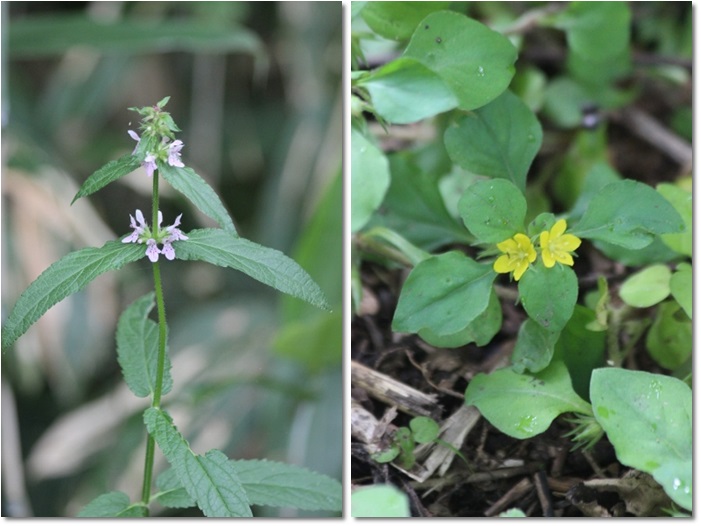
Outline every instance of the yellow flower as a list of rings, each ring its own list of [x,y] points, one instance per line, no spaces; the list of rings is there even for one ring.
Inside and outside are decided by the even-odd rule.
[[[525,234],[517,234],[510,238],[497,244],[497,248],[505,253],[494,262],[493,268],[498,273],[506,273],[513,272],[514,279],[518,281],[529,266],[529,264],[535,261],[537,256],[536,252],[530,239]]]
[[[566,221],[560,218],[549,231],[545,231],[540,234],[540,244],[542,251],[542,257],[544,265],[548,268],[552,268],[557,262],[572,266],[574,262],[571,253],[579,247],[581,243],[581,239],[574,235],[570,234],[564,234],[567,227]]]

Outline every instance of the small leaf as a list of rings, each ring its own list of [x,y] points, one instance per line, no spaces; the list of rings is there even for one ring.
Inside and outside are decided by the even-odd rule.
[[[76,517],[83,518],[111,518],[134,517],[148,517],[148,509],[141,503],[131,504],[129,497],[122,492],[116,491],[100,495],[83,508]]]
[[[166,163],[158,162],[158,168],[159,172],[170,185],[176,190],[181,193],[193,203],[197,209],[218,223],[224,229],[236,235],[236,229],[226,209],[215,191],[193,170],[188,167],[175,167],[171,166]]]
[[[622,300],[627,304],[634,307],[645,308],[649,307],[658,303],[665,299],[670,293],[671,270],[665,265],[652,265],[628,277],[622,284],[619,293]]]
[[[684,222],[671,204],[652,188],[640,182],[629,180],[622,180],[604,186],[592,199],[580,222],[571,229],[571,233],[579,237],[604,241],[632,249],[641,249],[652,243],[656,234],[679,233],[685,230]]]
[[[659,305],[654,321],[647,334],[646,345],[649,353],[655,361],[663,367],[673,370],[685,363],[691,357],[693,342],[693,329],[691,321],[684,313],[679,304],[673,301],[667,301]]]
[[[669,496],[678,504],[687,509],[692,510],[692,392],[687,384],[673,377],[645,372],[613,368],[604,368],[593,371],[590,392],[595,416],[605,431],[616,452],[616,456],[622,464],[649,473],[662,485]]]
[[[444,140],[446,149],[451,159],[461,167],[473,173],[490,177],[507,179],[513,183],[524,193],[527,173],[542,143],[542,128],[533,112],[515,95],[507,90],[495,100],[473,112],[458,116],[454,123],[445,130]]]
[[[682,218],[686,226],[686,231],[679,234],[663,234],[661,237],[663,242],[672,249],[681,254],[691,257],[693,250],[693,213],[692,192],[678,186],[667,183],[657,185],[656,190],[673,205]]]
[[[393,486],[387,485],[375,485],[371,486],[367,486],[352,492],[351,497],[351,516],[356,518],[405,517],[410,517],[409,499],[405,494]]]
[[[177,259],[205,261],[215,265],[232,268],[241,271],[253,278],[280,291],[308,302],[322,309],[328,309],[327,302],[321,289],[297,263],[279,251],[262,246],[223,230],[217,229],[199,229],[188,232],[189,240],[179,241],[175,247]]]
[[[373,108],[382,118],[391,123],[400,124],[412,123],[455,108],[458,104],[458,100],[451,90],[437,73],[433,72],[425,65],[413,58],[399,58],[387,64],[358,80],[358,84],[365,87],[370,94]]]
[[[458,208],[466,226],[481,243],[499,243],[524,230],[524,221],[526,213],[527,204],[524,196],[513,183],[502,179],[495,179],[491,180],[480,181],[470,186],[459,201]]]
[[[81,290],[97,277],[105,272],[118,269],[128,263],[136,261],[145,255],[144,245],[132,244],[125,244],[120,241],[110,241],[99,248],[86,248],[68,254],[45,270],[22,294],[7,318],[2,331],[2,349],[11,345],[52,306],[69,296]]]
[[[421,416],[412,419],[409,424],[415,441],[420,444],[432,442],[439,436],[440,431],[440,427],[436,421],[429,417]]]
[[[132,303],[121,315],[117,327],[117,346],[118,360],[126,382],[132,392],[139,397],[146,397],[154,393],[156,380],[159,337],[158,325],[147,316],[155,305],[155,293],[151,292]],[[162,389],[162,394],[166,394],[172,389],[172,378],[170,374],[171,363],[166,353],[166,358]]]
[[[422,20],[416,29],[404,53],[403,57],[416,59],[439,76],[456,96],[460,109],[471,110],[483,106],[496,98],[507,88],[513,77],[515,71],[514,64],[517,58],[517,50],[506,37],[475,20],[453,11],[439,11],[431,14]]]
[[[533,373],[539,372],[548,366],[552,359],[556,344],[561,332],[553,332],[547,330],[531,319],[526,319],[521,325],[511,359],[513,365],[513,369],[520,374],[527,370]]]
[[[156,441],[169,463],[174,469],[183,486],[190,496],[196,501],[197,505],[207,517],[252,517],[252,515],[246,493],[231,462],[221,451],[211,450],[203,456],[194,454],[187,442],[174,426],[170,417],[165,411],[152,407],[145,411],[144,420],[149,433]]]
[[[487,309],[492,289],[492,284],[496,276],[490,265],[479,264],[456,250],[423,260],[412,270],[402,288],[392,324],[393,330],[401,332],[412,332],[417,333],[423,329],[428,329],[439,336],[450,335],[460,331]]]
[[[71,205],[78,199],[92,194],[114,181],[130,173],[135,170],[140,166],[141,162],[137,156],[131,155],[124,155],[118,159],[109,162],[90,176],[83,184],[73,199]]]
[[[578,294],[578,282],[577,277],[572,268],[558,263],[552,268],[546,268],[539,259],[537,264],[533,266],[525,272],[518,285],[522,305],[530,317],[547,330],[553,332],[561,331],[572,315]]]
[[[474,377],[468,386],[465,395],[465,404],[476,406],[487,420],[505,434],[518,439],[530,438],[546,431],[554,419],[559,415],[566,412],[574,412],[591,415],[591,407],[574,392],[566,366],[560,361],[553,361],[547,368],[535,374],[519,374],[509,368],[501,369],[488,375],[481,373]]]
[[[691,265],[684,263],[678,265],[676,271],[672,276],[670,282],[671,293],[684,310],[691,320],[692,316],[693,304],[693,274]]]
[[[356,232],[364,226],[381,203],[390,184],[389,164],[384,154],[359,131],[352,129],[351,134],[351,232]]]
[[[156,486],[160,489],[159,493],[154,496],[161,505],[171,508],[188,508],[196,506],[195,500],[189,495],[183,486],[173,468],[168,468],[157,477]]]
[[[251,504],[281,507],[292,507],[296,509],[338,511],[342,511],[343,489],[339,482],[325,475],[313,472],[302,467],[265,460],[235,460],[230,462],[242,483]]]

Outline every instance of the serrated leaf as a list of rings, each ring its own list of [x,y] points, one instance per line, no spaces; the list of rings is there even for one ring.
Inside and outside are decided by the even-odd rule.
[[[232,220],[217,194],[195,171],[188,167],[173,167],[166,163],[157,162],[159,172],[174,189],[181,193],[193,203],[197,209],[218,223],[224,229],[236,235],[236,230]]]
[[[163,410],[152,407],[145,411],[144,418],[149,434],[153,436],[166,458],[175,471],[181,483],[190,496],[195,499],[197,505],[207,517],[252,517],[248,499],[235,470],[227,457],[221,451],[211,450],[203,456],[195,454],[190,448],[188,443],[175,427],[169,415]]]
[[[476,406],[487,420],[505,434],[520,439],[533,437],[547,430],[554,419],[559,415],[566,412],[577,412],[591,415],[591,407],[575,393],[572,387],[569,374],[563,362],[554,360],[547,368],[535,374],[519,374],[509,368],[501,369],[489,374],[479,374],[472,379],[465,392],[465,404]]]
[[[688,385],[678,379],[663,375],[617,368],[603,368],[593,371],[590,392],[594,414],[616,451],[616,456],[622,464],[649,473],[662,485],[669,496],[679,505],[692,510],[692,392]]]
[[[17,339],[51,307],[68,296],[81,290],[97,277],[105,272],[118,269],[130,262],[136,261],[145,255],[144,245],[132,244],[125,244],[119,241],[111,241],[99,248],[86,248],[70,253],[46,269],[21,295],[7,319],[2,329],[2,349],[6,348],[13,344]]]
[[[351,232],[356,232],[362,228],[382,202],[390,183],[389,163],[383,152],[372,143],[358,130],[352,128],[351,133]]]
[[[154,393],[157,373],[157,367],[159,335],[157,323],[147,317],[155,305],[155,293],[151,292],[132,303],[122,314],[119,319],[116,336],[118,360],[126,382],[132,392],[138,397],[146,397]],[[167,353],[165,365],[162,389],[162,394],[167,394],[171,389],[173,384],[170,372],[171,365]]]
[[[71,205],[78,199],[92,194],[114,181],[130,173],[135,170],[140,166],[141,162],[138,157],[130,154],[131,155],[125,155],[116,160],[111,161],[95,172],[85,181],[73,199]]]
[[[265,247],[221,229],[201,229],[188,232],[189,240],[178,242],[176,249],[177,258],[187,260],[199,260],[223,267],[229,267],[241,271],[253,278],[282,292],[306,301],[322,309],[328,309],[328,304],[322,291],[307,273],[294,261],[279,251]]]
[[[251,504],[281,507],[290,507],[307,510],[318,510],[341,511],[343,493],[341,483],[325,475],[313,472],[301,467],[265,460],[230,460],[246,492]]]
[[[137,517],[144,517],[148,516],[148,510],[142,503],[131,504],[129,497],[122,492],[115,491],[100,495],[94,499],[76,515],[80,518],[114,518]]]
[[[195,500],[189,495],[183,486],[173,468],[169,468],[159,475],[156,481],[156,486],[160,489],[159,493],[154,496],[161,505],[171,508],[185,508],[194,507],[196,504]]]
[[[412,270],[402,288],[392,324],[393,330],[401,332],[418,332],[426,328],[438,336],[451,335],[460,331],[487,309],[492,291],[492,284],[496,276],[491,266],[478,263],[458,251],[452,251],[422,261]]]
[[[524,231],[524,224],[527,208],[527,202],[522,192],[510,181],[502,179],[480,181],[468,187],[458,203],[458,208],[465,225],[481,243],[498,243],[510,238],[515,234]]]
[[[527,173],[542,143],[542,127],[534,114],[519,97],[507,90],[492,102],[470,113],[458,116],[453,124],[446,129],[444,136],[446,149],[451,159],[461,167],[473,173],[490,177],[507,179],[516,185],[521,191],[525,191]]]
[[[592,199],[580,222],[571,229],[571,233],[579,237],[599,240],[632,249],[640,249],[650,245],[657,234],[679,233],[685,230],[684,222],[672,205],[661,195],[648,185],[633,180],[623,180],[605,185]]]

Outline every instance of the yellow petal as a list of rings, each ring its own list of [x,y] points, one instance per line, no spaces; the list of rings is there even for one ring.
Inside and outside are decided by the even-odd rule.
[[[557,261],[566,265],[573,266],[574,262],[572,257],[569,253],[565,252],[559,252],[555,254],[554,255],[554,256]]]
[[[520,260],[516,267],[514,271],[514,280],[519,281],[521,277],[525,272],[528,268],[528,263],[524,260]]]
[[[544,248],[542,252],[542,256],[543,262],[546,268],[552,268],[555,264],[555,259],[553,255],[549,249],[545,248]]]
[[[511,238],[503,241],[497,244],[497,248],[501,251],[506,253],[513,252],[518,250],[518,246],[515,240]]]
[[[570,252],[576,250],[581,244],[581,239],[571,234],[565,234],[558,240],[558,244],[560,247],[562,249]]]
[[[567,227],[566,220],[560,218],[553,226],[550,231],[551,237],[556,238],[561,236],[565,231]]]
[[[498,273],[508,273],[514,270],[515,266],[514,260],[507,255],[502,255],[494,262],[493,269]]]

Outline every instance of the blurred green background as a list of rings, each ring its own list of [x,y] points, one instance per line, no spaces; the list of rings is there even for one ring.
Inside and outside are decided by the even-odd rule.
[[[342,479],[342,183],[341,2],[2,2],[2,304],[3,320],[25,287],[45,268],[72,250],[101,244],[129,233],[129,212],[149,209],[151,183],[141,169],[69,207],[79,186],[96,168],[134,149],[126,130],[136,128],[139,116],[126,108],[150,105],[169,95],[168,110],[182,130],[183,160],[217,190],[242,236],[292,255],[320,284],[334,309],[325,313],[276,293],[239,273],[196,262],[173,262],[162,266],[175,388],[163,402],[196,453],[219,447],[231,458],[269,458],[299,465]],[[145,259],[97,279],[91,286],[54,307],[2,357],[2,516],[72,516],[98,494],[118,489],[139,500],[146,435],[141,416],[148,400],[135,398],[124,386],[116,359],[114,335],[118,315],[130,303],[153,288],[149,262]],[[160,203],[167,222],[183,211],[182,230],[214,225],[164,183]],[[296,515],[296,510],[257,509],[256,515]],[[156,475],[166,467],[157,459]]]

